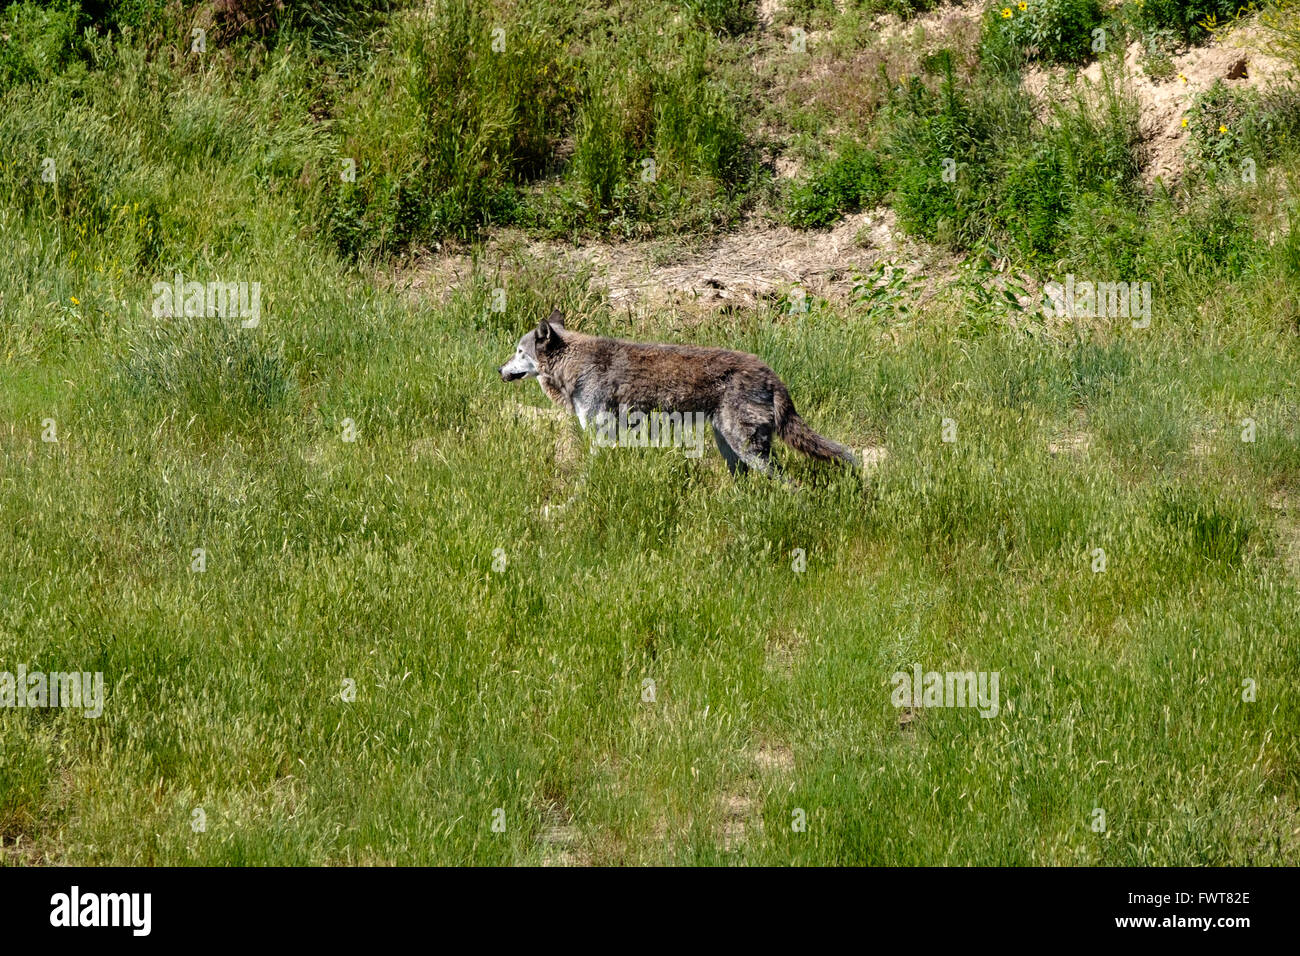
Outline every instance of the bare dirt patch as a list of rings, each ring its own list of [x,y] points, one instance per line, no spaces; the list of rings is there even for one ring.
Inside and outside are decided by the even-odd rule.
[[[867,446],[858,450],[860,460],[863,470],[869,472],[878,468],[890,456],[887,448],[883,446]]]
[[[760,744],[754,753],[753,758],[754,763],[760,772],[770,774],[787,774],[793,772],[795,768],[795,760],[793,751],[787,745],[765,742]]]
[[[883,259],[896,260],[910,272],[925,271],[926,262],[940,258],[933,251],[900,233],[893,210],[882,208],[850,215],[829,230],[800,231],[765,220],[750,220],[734,232],[702,241],[664,240],[649,242],[591,241],[579,247],[556,241],[530,239],[508,230],[490,240],[478,257],[478,268],[490,274],[499,268],[504,275],[540,261],[563,271],[588,271],[594,284],[605,288],[610,305],[619,309],[685,308],[698,313],[749,308],[763,302],[778,301],[798,288],[806,295],[842,301],[851,295],[857,277]],[[412,295],[444,299],[474,274],[475,257],[460,254],[425,257],[401,280]]]
[[[742,794],[732,793],[722,795],[719,802],[723,817],[721,838],[724,850],[731,851],[745,840],[749,829],[761,829],[761,820],[756,816],[754,799]]]

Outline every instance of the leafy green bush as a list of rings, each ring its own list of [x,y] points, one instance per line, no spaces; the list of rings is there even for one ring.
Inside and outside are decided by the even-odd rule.
[[[1068,215],[1057,223],[1058,246],[1065,259],[1065,265],[1079,270],[1090,269],[1102,275],[1131,276],[1138,274],[1138,265],[1148,232],[1148,224],[1144,212],[1127,196],[1112,188],[1104,188],[1095,192],[1085,191],[1075,196]]]
[[[1214,281],[1240,276],[1248,269],[1259,247],[1251,226],[1251,216],[1240,194],[1207,191],[1198,196],[1196,201],[1176,212],[1164,231],[1152,228],[1147,235],[1145,254],[1150,263],[1167,263],[1180,271],[1180,278]]]
[[[1000,175],[1000,219],[1020,249],[1031,256],[1052,254],[1061,240],[1060,225],[1068,217],[1077,197],[1083,193],[1096,193],[1132,199],[1141,166],[1139,153],[1142,145],[1138,116],[1132,105],[1108,85],[1097,103],[1082,96],[1055,106],[1051,123],[1036,131],[1036,141],[1028,148],[1005,150]]]
[[[1019,246],[1032,255],[1048,255],[1054,249],[1058,235],[1058,222],[1067,215],[1072,184],[1067,180],[1060,155],[1052,142],[1046,141],[1035,144],[1033,150],[1008,166],[1005,181],[1006,185],[1001,214],[1010,234]]]
[[[1270,251],[1254,234],[1247,194],[1220,186],[1200,188],[1188,197],[1160,193],[1145,204],[1107,189],[1081,194],[1074,200],[1068,217],[1059,223],[1059,270],[1151,281],[1163,314],[1169,314],[1181,306],[1193,308],[1225,284],[1250,272]]]
[[[711,79],[707,70],[704,48],[696,45],[678,68],[655,75],[654,87],[654,145],[657,164],[666,168],[670,177],[677,171],[698,174],[722,184],[736,184],[747,172],[750,159],[748,143],[742,128],[738,111],[724,89]]]
[[[169,4],[168,0],[82,0],[80,7],[83,16],[88,24],[104,30],[126,27],[136,30],[149,30],[165,20],[165,11]]]
[[[1173,54],[1178,46],[1178,36],[1175,31],[1167,29],[1147,30],[1142,38],[1142,53],[1140,59],[1140,66],[1145,74],[1155,80],[1163,80],[1172,78],[1175,72]]]
[[[587,204],[596,213],[621,205],[628,196],[629,170],[632,160],[629,150],[629,143],[615,96],[593,88],[579,114],[575,148],[570,164],[570,175],[580,186]]]
[[[1147,31],[1167,30],[1172,31],[1185,40],[1198,43],[1210,35],[1207,27],[1220,26],[1231,20],[1245,5],[1239,0],[1135,0],[1124,7],[1125,18]]]
[[[947,242],[957,248],[968,248],[988,238],[991,225],[990,209],[997,203],[991,194],[995,176],[993,165],[1000,150],[1028,138],[1035,120],[1032,101],[1017,86],[993,77],[976,90],[960,87],[950,64],[936,90],[915,79],[890,96],[887,120],[891,126],[885,141],[893,172],[894,207],[905,230],[925,238]]]
[[[754,28],[757,24],[756,0],[686,0],[686,6],[706,28],[720,35],[740,35]]]
[[[1193,171],[1212,176],[1224,176],[1234,179],[1247,179],[1283,152],[1289,144],[1300,142],[1300,94],[1294,88],[1278,87],[1264,91],[1230,88],[1219,79],[1210,88],[1197,95],[1188,116],[1190,165]]]
[[[334,107],[342,142],[340,157],[356,157],[356,181],[340,181],[336,166],[318,174],[319,203],[337,247],[350,255],[386,255],[411,244],[446,237],[471,238],[487,225],[514,222],[558,234],[589,228],[643,232],[651,221],[692,229],[739,200],[756,169],[736,98],[718,77],[716,37],[688,20],[673,23],[665,32],[633,32],[613,50],[572,44],[549,4],[527,2],[499,25],[492,12],[473,0],[439,0],[431,16],[393,20],[386,31],[390,53],[370,64],[370,75]]]
[[[981,57],[998,68],[1016,70],[1023,61],[1074,64],[1088,61],[1093,56],[1093,32],[1102,21],[1100,0],[1002,0],[986,10],[982,24]]]
[[[846,6],[854,6],[868,13],[886,12],[895,14],[905,19],[930,10],[938,6],[939,0],[847,0]]]
[[[877,154],[856,141],[849,141],[834,156],[815,167],[808,176],[791,189],[787,202],[787,209],[791,224],[799,228],[827,227],[844,215],[878,203],[889,187],[883,163]]]
[[[967,250],[987,242],[1011,244],[1027,257],[1054,255],[1062,244],[1062,228],[1079,196],[1096,192],[1124,202],[1133,201],[1141,162],[1141,141],[1136,108],[1111,85],[1104,86],[1099,103],[1080,96],[1054,107],[1049,123],[1038,119],[1034,102],[1013,78],[1000,74],[985,75],[970,85],[958,85],[950,64],[936,90],[917,80],[908,83],[892,98],[887,115],[886,150],[890,160],[894,204],[901,225],[911,233]]]
[[[79,10],[74,3],[60,2],[44,6],[27,1],[11,5],[4,11],[2,32],[6,35],[0,45],[0,92],[20,83],[47,80],[56,73],[73,57],[78,37],[77,24]]]
[[[855,313],[870,324],[889,326],[901,319],[905,319],[915,312],[917,302],[924,291],[924,283],[922,279],[911,275],[895,261],[880,260],[869,272],[856,275],[852,293]]]

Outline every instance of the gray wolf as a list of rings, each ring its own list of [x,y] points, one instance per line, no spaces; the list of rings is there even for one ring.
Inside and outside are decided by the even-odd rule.
[[[858,461],[848,449],[815,433],[797,413],[784,382],[756,356],[728,349],[635,342],[589,335],[565,329],[563,314],[557,310],[520,338],[514,356],[497,370],[506,383],[534,376],[550,400],[577,416],[584,430],[596,422],[626,421],[628,410],[646,416],[665,413],[709,421],[718,447],[733,475],[751,469],[770,474],[772,437],[778,436],[790,447],[814,459],[856,466]]]

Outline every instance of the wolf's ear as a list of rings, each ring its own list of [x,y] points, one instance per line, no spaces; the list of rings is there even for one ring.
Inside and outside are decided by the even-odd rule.
[[[542,320],[539,325],[535,333],[535,346],[539,349],[547,347],[551,344],[555,336],[555,334],[550,323],[546,320]]]
[[[565,318],[563,312],[555,308],[546,321],[550,325],[563,329],[564,327]]]

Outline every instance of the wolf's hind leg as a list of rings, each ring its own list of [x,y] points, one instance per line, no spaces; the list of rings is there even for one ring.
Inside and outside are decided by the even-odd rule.
[[[742,463],[769,477],[775,477],[780,475],[780,469],[777,463],[770,458],[770,452],[748,449],[740,452]]]
[[[733,455],[739,459],[739,468],[733,469],[733,473],[742,473],[747,466],[766,475],[773,475],[776,470],[775,464],[770,458],[772,431],[771,425],[760,424],[756,426],[723,421],[720,429],[715,423],[715,434],[718,438],[721,449],[723,440],[728,445]]]
[[[721,427],[715,422],[711,425],[717,447],[725,459],[729,472],[734,475],[747,473],[748,465],[742,460],[740,456],[724,437]]]

